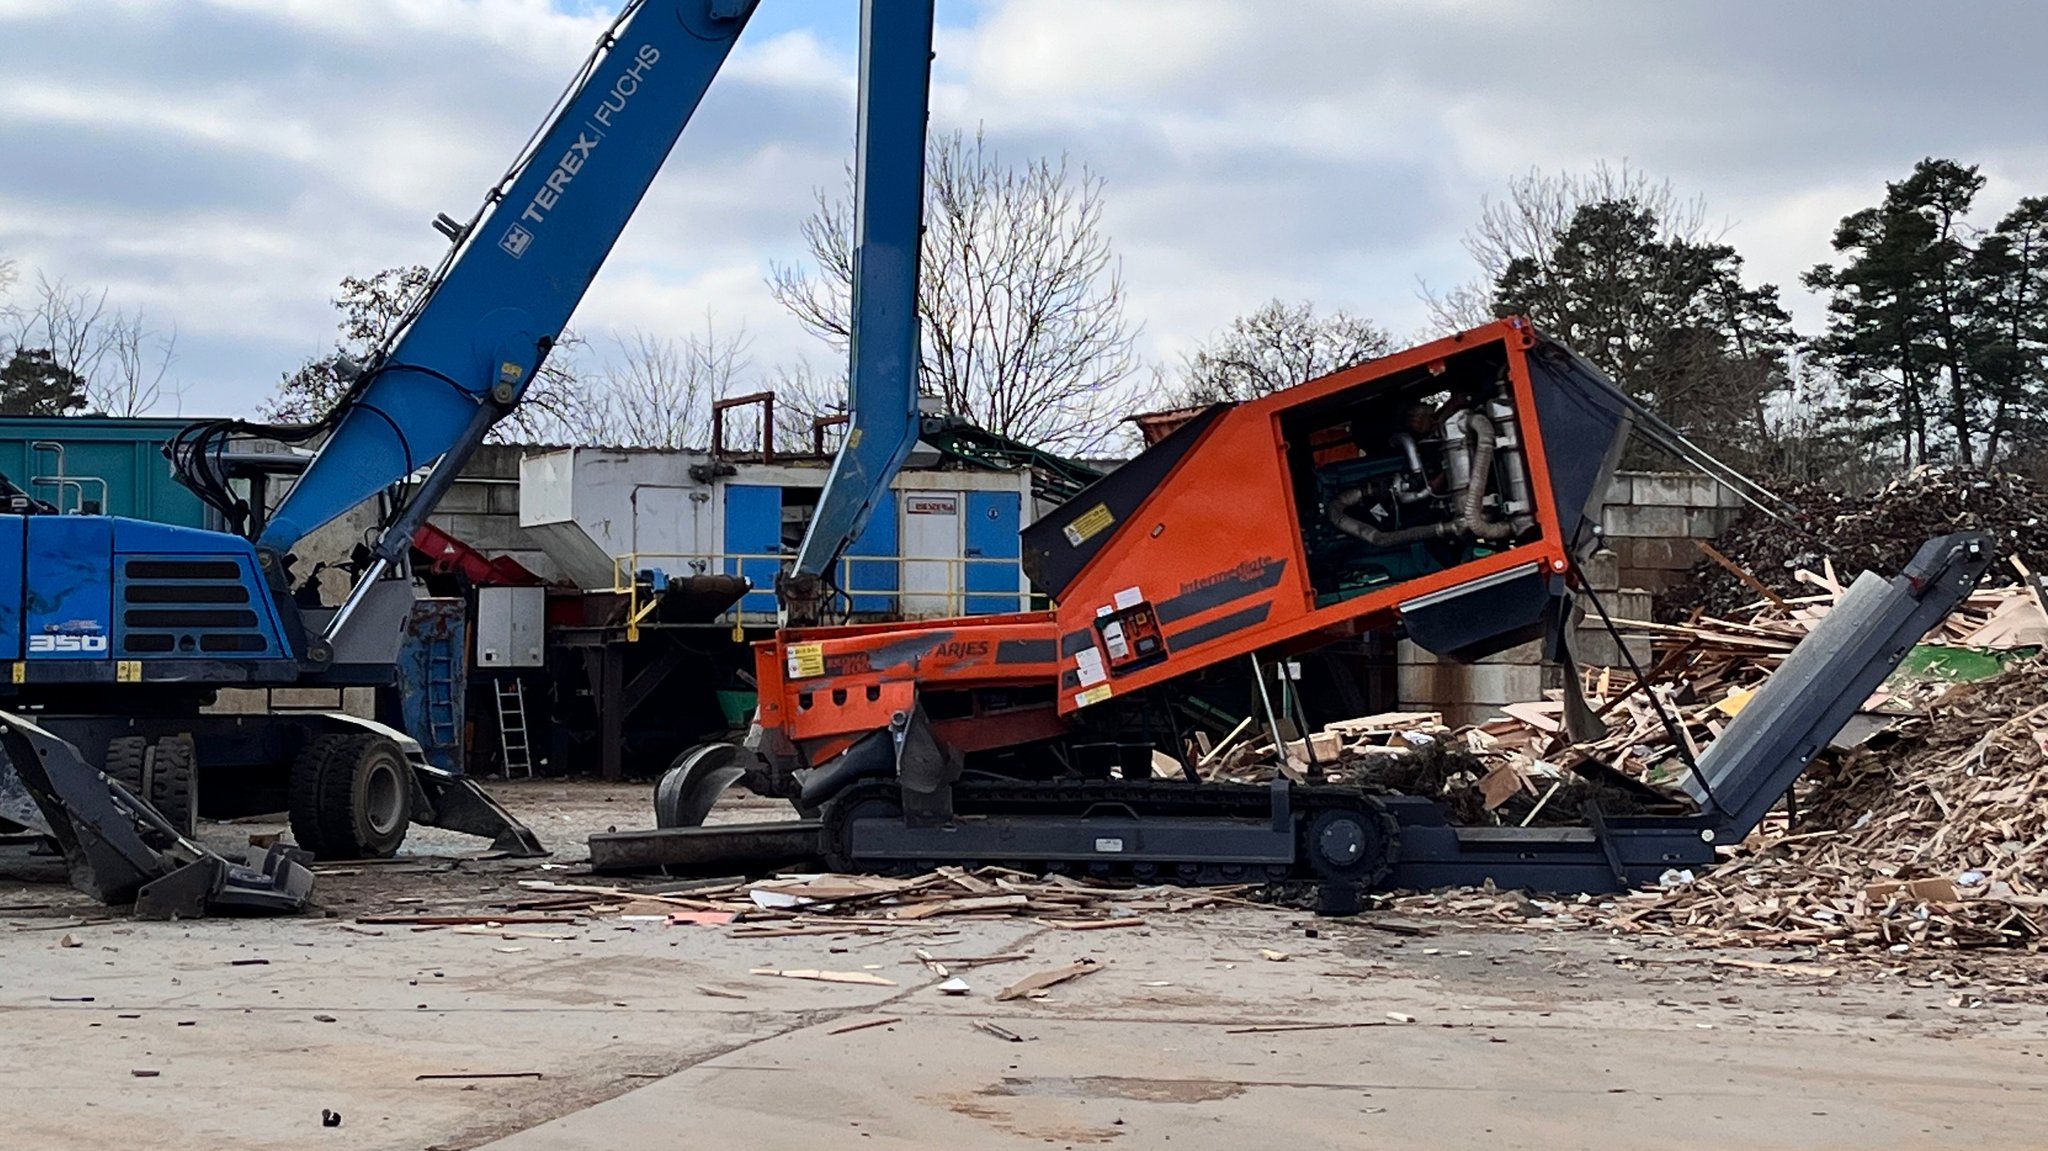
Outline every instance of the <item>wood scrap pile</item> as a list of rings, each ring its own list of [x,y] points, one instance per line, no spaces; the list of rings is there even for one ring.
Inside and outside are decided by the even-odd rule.
[[[1958,688],[1898,728],[1896,741],[1883,748],[1866,748],[1814,768],[1803,785],[1806,815],[1797,829],[1758,834],[1720,868],[1672,890],[1626,898],[1610,922],[1626,930],[1663,930],[1730,945],[1806,944],[1845,949],[1880,948],[1902,954],[1924,946],[2040,946],[2048,908],[2048,663],[2035,659],[2013,665],[1995,679]]]
[[[995,866],[970,870],[949,866],[912,878],[822,873],[629,889],[601,884],[522,880],[527,896],[505,906],[509,912],[615,916],[675,925],[731,925],[736,936],[756,937],[883,930],[943,919],[1025,918],[1072,930],[1143,926],[1147,915],[1179,912],[1239,901],[1237,888],[1117,887],[1058,874],[1039,877]]]
[[[1846,495],[1819,485],[1797,485],[1780,489],[1791,509],[1789,526],[1753,509],[1742,514],[1713,542],[1717,550],[1778,594],[1789,598],[1803,593],[1794,578],[1797,570],[1817,568],[1825,555],[1850,573],[1866,569],[1893,575],[1923,540],[1951,531],[1981,530],[1991,534],[2001,554],[2030,558],[2048,556],[2048,519],[2043,518],[2044,493],[2024,476],[2003,472],[1983,473],[1922,466],[1870,494]],[[1703,558],[1681,583],[1662,592],[1657,599],[1657,619],[1662,622],[1680,622],[1697,613],[1726,617],[1758,594],[1735,572]],[[1989,579],[1992,584],[2015,582],[2013,572],[1995,568]]]
[[[1483,790],[1488,811],[1518,794],[1539,795],[1538,785],[1559,778],[1552,765],[1609,779],[1606,768],[1676,798],[1688,755],[1696,758],[1723,731],[1790,651],[1832,610],[1847,588],[1831,561],[1823,559],[1815,569],[1797,569],[1792,576],[1809,594],[1765,599],[1743,605],[1726,617],[1697,615],[1681,625],[1619,619],[1615,624],[1624,636],[1650,638],[1654,660],[1646,672],[1647,690],[1625,669],[1593,668],[1583,671],[1582,692],[1608,734],[1575,744],[1566,734],[1560,692],[1543,701],[1507,705],[1504,717],[1459,734],[1487,761],[1495,782]],[[1965,660],[1941,647],[1998,653],[2048,646],[2048,613],[2031,584],[1979,588],[1925,639],[1927,657],[1909,666],[1864,702],[1864,720],[1847,733],[1845,743],[1861,742],[1901,717],[1920,715],[1951,688],[1966,664],[1995,671],[2000,664],[1991,659]],[[2017,575],[2030,575],[2016,558],[2010,565]]]
[[[1402,711],[1377,714],[1334,722],[1304,739],[1287,739],[1278,747],[1251,716],[1213,747],[1204,734],[1190,750],[1198,774],[1211,782],[1266,782],[1282,771],[1297,781],[1350,782],[1367,768],[1397,774],[1425,772],[1439,759],[1453,734],[1438,711]],[[1178,769],[1158,765],[1155,774],[1178,774]]]
[[[1582,693],[1606,734],[1575,741],[1566,730],[1561,690],[1544,699],[1506,705],[1498,719],[1453,731],[1436,712],[1393,712],[1334,723],[1304,739],[1277,744],[1249,719],[1222,741],[1190,749],[1204,779],[1262,783],[1282,772],[1295,779],[1435,798],[1459,824],[1539,826],[1579,823],[1586,799],[1596,797],[1609,814],[1644,814],[1676,810],[1689,803],[1680,787],[1693,760],[1712,744],[1788,654],[1838,602],[1849,582],[1824,558],[1791,574],[1802,595],[1760,598],[1722,616],[1695,615],[1685,623],[1617,620],[1622,635],[1650,639],[1653,656],[1642,685],[1626,668],[1583,668]],[[1996,671],[2007,654],[2048,645],[2048,614],[2029,580],[2023,584],[1979,588],[1929,636],[1916,661],[1872,696],[1841,742],[1844,747],[1867,740],[1899,719],[1922,714],[1959,679]],[[2009,574],[2024,578],[2031,575],[2015,556]],[[2001,654],[1970,658],[1947,648]],[[1177,764],[1154,769],[1172,775]]]

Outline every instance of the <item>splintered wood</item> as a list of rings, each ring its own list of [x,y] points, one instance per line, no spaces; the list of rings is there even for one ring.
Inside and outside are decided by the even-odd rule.
[[[1073,930],[1143,927],[1148,915],[1174,913],[1234,902],[1241,888],[1117,887],[1056,875],[1038,877],[995,866],[972,870],[950,867],[909,878],[830,874],[783,875],[754,881],[735,880],[716,886],[695,885],[685,894],[537,880],[522,880],[520,886],[535,896],[514,906],[544,905],[557,912],[573,909],[592,915],[616,915],[626,919],[650,919],[670,927],[729,925],[735,938],[770,938],[793,935],[869,934],[952,921],[1023,918]]]
[[[2034,650],[2048,645],[2048,614],[2031,572],[2012,558],[2019,585],[1978,589],[1911,652],[1901,670],[1876,691],[1798,785],[1798,826],[1776,815],[1705,873],[1669,872],[1659,890],[1602,899],[1551,901],[1500,892],[1445,892],[1398,897],[1401,910],[1477,916],[1499,922],[1676,934],[1719,946],[1807,946],[1900,955],[1925,947],[2023,946],[2040,950],[2048,890],[2048,667]],[[1628,668],[1582,668],[1581,694],[1603,730],[1575,740],[1561,690],[1539,701],[1510,704],[1492,721],[1452,731],[1433,713],[1390,713],[1330,725],[1309,740],[1281,745],[1255,733],[1209,759],[1200,769],[1210,778],[1249,782],[1271,779],[1284,759],[1324,781],[1432,797],[1461,825],[1579,824],[1587,797],[1610,815],[1691,811],[1681,785],[1695,760],[1722,735],[1788,654],[1838,603],[1852,580],[1822,559],[1790,574],[1801,594],[1780,594],[1749,578],[1740,584],[1769,594],[1720,617],[1696,613],[1683,623],[1616,620],[1621,636],[1650,648],[1641,683]],[[1712,561],[1745,576],[1736,560],[1717,554]]]
[[[1798,831],[1769,825],[1712,872],[1664,892],[1625,898],[1613,922],[1625,930],[1670,931],[1729,945],[1814,945],[1839,949],[1880,948],[1900,955],[1925,947],[2042,946],[2042,917],[2048,910],[2048,668],[2038,657],[2017,663],[1990,681],[1958,688],[1896,726],[1895,742],[1884,748],[1859,750],[1815,767],[1801,790],[1805,813]]]

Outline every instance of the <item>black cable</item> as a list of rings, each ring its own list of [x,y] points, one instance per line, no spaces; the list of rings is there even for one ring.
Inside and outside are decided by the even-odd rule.
[[[1579,565],[1575,554],[1567,552],[1567,562],[1582,591],[1595,608],[1610,636],[1615,642],[1637,683],[1641,685],[1687,768],[1699,782],[1708,801],[1716,810],[1723,810],[1705,773],[1701,771],[1686,737],[1655,691],[1646,674],[1623,639],[1598,594],[1591,586]]]

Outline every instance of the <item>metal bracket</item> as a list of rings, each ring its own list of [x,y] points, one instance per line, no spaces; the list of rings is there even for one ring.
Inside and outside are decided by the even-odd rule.
[[[1291,831],[1293,819],[1291,807],[1291,783],[1283,776],[1278,776],[1272,781],[1269,789],[1271,808],[1271,826],[1273,831],[1282,832]]]
[[[1589,799],[1585,803],[1583,809],[1588,824],[1611,870],[1618,889],[1625,889],[1629,884],[1627,869],[1621,857],[1619,850],[1605,821],[1603,813],[1596,799]]]

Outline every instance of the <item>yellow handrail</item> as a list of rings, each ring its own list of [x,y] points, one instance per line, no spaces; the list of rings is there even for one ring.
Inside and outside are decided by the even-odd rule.
[[[908,618],[928,618],[967,614],[972,601],[1005,600],[1003,611],[1028,609],[1030,594],[1016,557],[890,555],[844,555],[837,563],[837,588],[852,603],[879,598],[895,602],[886,612]],[[639,625],[654,608],[655,600],[643,601],[636,575],[647,570],[747,575],[748,566],[768,565],[777,572],[792,558],[780,553],[671,553],[631,552],[613,556],[613,591],[628,596],[628,641],[637,641]],[[968,588],[970,566],[995,567],[1014,576],[1014,590]],[[943,573],[942,586],[907,587],[914,565],[925,565],[918,574],[933,574],[933,564]],[[718,617],[739,624],[748,613],[744,596]],[[889,579],[888,583],[867,586],[856,583],[856,571],[863,577]],[[774,614],[756,609],[755,616]],[[758,586],[747,595],[760,594]]]

